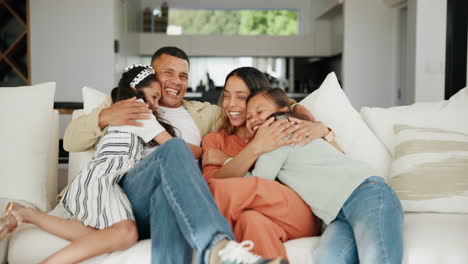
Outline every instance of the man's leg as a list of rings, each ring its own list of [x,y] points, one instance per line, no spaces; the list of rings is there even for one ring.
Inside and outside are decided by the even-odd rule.
[[[176,221],[187,243],[199,252],[198,257],[199,264],[208,259],[210,249],[220,240],[224,238],[233,239],[233,235],[228,223],[220,213],[203,178],[191,152],[183,140],[175,138],[168,141],[147,157],[125,175],[121,181],[121,185],[131,202],[139,229],[141,228],[140,235],[147,235],[149,228],[153,234],[153,227],[150,223],[150,215],[158,213],[158,203],[152,204],[149,201],[160,184],[166,199],[172,209]],[[174,244],[183,242],[171,240]],[[175,251],[167,254],[179,254]],[[159,252],[152,251],[153,256]],[[154,199],[158,202],[163,199]],[[153,240],[159,237],[152,237]]]
[[[175,222],[176,217],[173,212],[171,207],[168,202],[160,185],[154,193],[151,199],[152,207],[157,209],[151,211],[151,217],[152,235],[157,239],[152,239],[152,252],[157,252],[152,257],[152,263],[191,263],[193,250],[186,241],[176,221]],[[177,240],[177,244],[173,242]],[[177,251],[177,255],[173,253]]]

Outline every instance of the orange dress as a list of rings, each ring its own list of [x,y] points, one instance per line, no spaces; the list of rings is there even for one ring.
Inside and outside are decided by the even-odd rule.
[[[203,168],[203,174],[210,188],[219,209],[229,222],[238,241],[251,240],[255,243],[254,252],[266,258],[287,257],[283,243],[291,239],[319,235],[320,229],[320,220],[312,212],[310,208],[297,193],[288,187],[278,182],[256,177],[242,178],[214,179],[214,175],[220,166],[208,165]],[[224,152],[232,158],[245,148],[246,144],[236,135],[226,136],[220,132],[212,132],[204,137],[202,143],[203,151],[215,148]]]

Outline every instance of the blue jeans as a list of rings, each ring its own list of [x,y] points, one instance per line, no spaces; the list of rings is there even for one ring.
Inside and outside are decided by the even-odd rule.
[[[234,239],[233,234],[229,224],[219,211],[209,189],[191,152],[182,139],[174,138],[164,144],[145,158],[122,178],[120,184],[132,205],[139,234],[139,239],[151,238],[151,256],[153,264],[170,263],[191,263],[193,249],[197,250],[197,263],[208,263],[209,254],[214,245],[222,239]]]
[[[314,263],[328,263],[339,264],[343,263],[380,264],[401,264],[403,256],[403,213],[401,204],[395,193],[385,182],[383,178],[374,176],[367,179],[355,190],[347,200],[340,211],[335,220],[331,222],[325,230],[313,255],[314,259]]]

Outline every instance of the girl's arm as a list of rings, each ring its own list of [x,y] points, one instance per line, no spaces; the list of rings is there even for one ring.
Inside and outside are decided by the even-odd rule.
[[[258,129],[254,138],[239,154],[226,164],[220,167],[214,174],[214,178],[224,178],[243,177],[249,170],[261,154],[272,151],[277,148],[291,143],[291,140],[283,140],[283,138],[297,130],[297,126],[285,120],[274,121],[273,117],[263,123]]]
[[[157,120],[154,115],[151,114],[149,119],[143,120],[137,120],[143,124],[139,127],[135,126],[125,126],[119,127],[119,130],[128,132],[133,133],[143,139],[146,143],[152,140],[154,140],[161,145],[171,139],[172,137],[160,124]],[[196,159],[200,158],[202,153],[201,148],[190,143],[186,143],[192,152]]]

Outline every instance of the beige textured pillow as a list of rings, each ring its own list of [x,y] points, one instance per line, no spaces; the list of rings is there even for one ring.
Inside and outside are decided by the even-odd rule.
[[[405,211],[418,211],[464,213],[468,213],[468,135],[463,133],[432,128],[421,128],[396,124],[394,128],[396,140],[396,145],[394,151],[394,156],[389,183],[395,191],[402,202]]]

